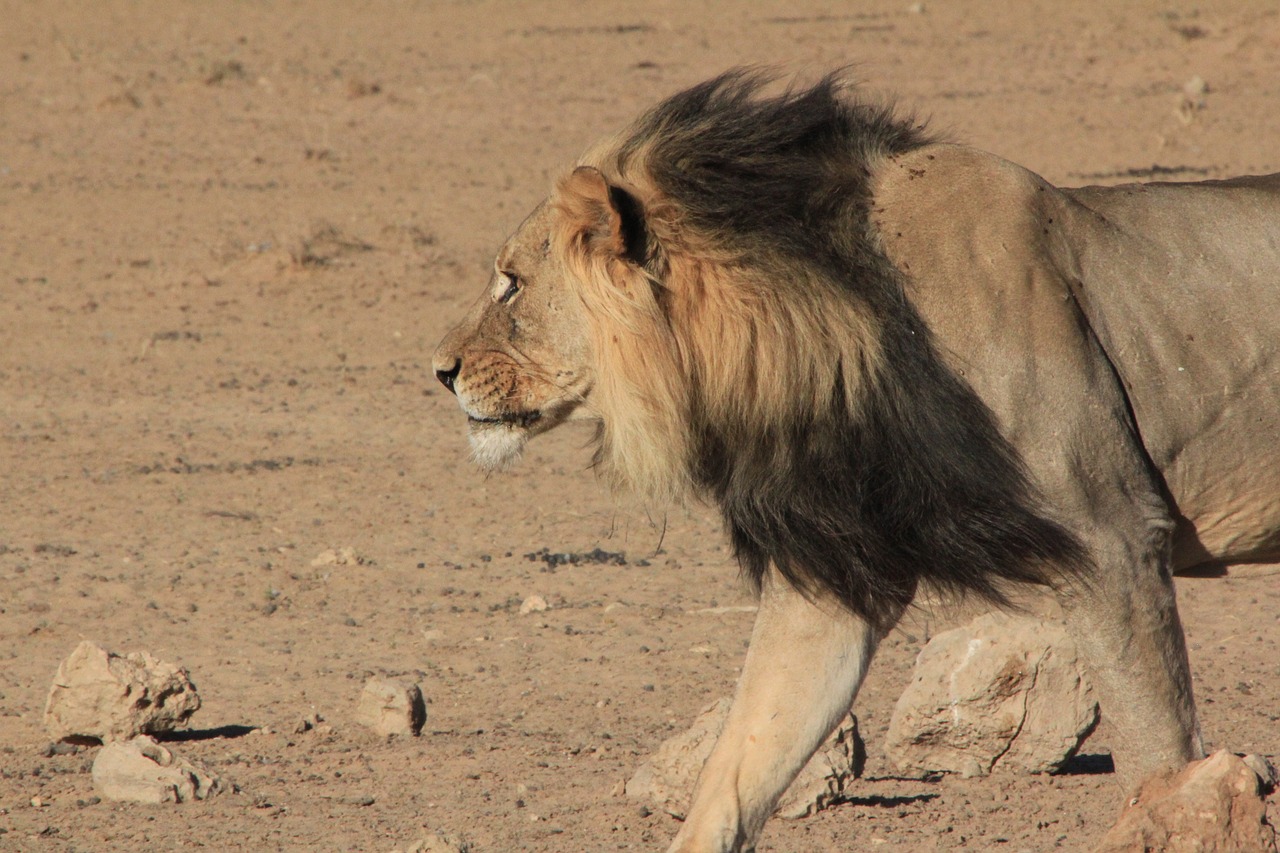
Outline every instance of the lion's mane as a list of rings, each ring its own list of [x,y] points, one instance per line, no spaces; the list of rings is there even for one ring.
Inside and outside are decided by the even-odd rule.
[[[593,403],[602,416],[596,462],[613,479],[661,499],[690,492],[712,499],[721,510],[742,567],[758,585],[771,561],[800,590],[834,596],[864,618],[887,623],[910,601],[920,583],[1004,603],[1007,581],[1049,582],[1083,565],[1079,542],[1045,513],[1019,459],[981,399],[940,359],[930,332],[905,295],[903,274],[883,254],[870,219],[872,168],[883,159],[930,142],[920,126],[855,99],[838,74],[807,88],[768,94],[764,75],[735,71],[673,96],[643,116],[627,132],[584,157],[587,166],[562,179],[553,200],[563,214],[552,244],[575,272],[598,364]],[[604,176],[611,204],[593,204],[590,182]]]

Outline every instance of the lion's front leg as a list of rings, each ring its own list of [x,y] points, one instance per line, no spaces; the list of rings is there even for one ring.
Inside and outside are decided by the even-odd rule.
[[[1178,614],[1168,554],[1173,521],[1161,517],[1157,507],[1153,519],[1140,518],[1127,527],[1118,522],[1111,528],[1095,526],[1086,538],[1098,568],[1086,581],[1066,585],[1058,592],[1069,631],[1086,659],[1105,717],[1112,725],[1117,747],[1115,757],[1117,778],[1128,794],[1150,774],[1178,769],[1188,762],[1205,757],[1194,702],[1187,650]],[[1123,510],[1115,510],[1110,518],[1121,519]],[[1137,506],[1129,514],[1141,514]]]
[[[786,788],[851,706],[882,633],[832,601],[808,601],[773,572],[766,577],[759,610],[734,703],[724,729],[701,774],[685,823],[670,847],[670,853],[723,853],[752,850],[760,831]]]

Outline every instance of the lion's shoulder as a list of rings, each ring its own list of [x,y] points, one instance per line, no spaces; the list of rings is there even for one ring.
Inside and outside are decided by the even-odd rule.
[[[935,245],[956,240],[981,241],[989,235],[997,241],[1007,240],[1011,230],[1030,228],[1047,209],[1064,203],[1065,195],[1032,171],[988,152],[957,144],[934,144],[884,159],[878,164],[873,181],[873,225],[889,239],[915,234]]]
[[[999,331],[1008,318],[1033,314],[1043,319],[1042,335],[1069,334],[1075,325],[1066,303],[1070,299],[1063,271],[1069,270],[1074,228],[1071,199],[1035,173],[995,155],[961,145],[937,144],[883,160],[875,174],[871,225],[886,256],[902,274],[907,295],[949,349],[963,349],[966,340]]]

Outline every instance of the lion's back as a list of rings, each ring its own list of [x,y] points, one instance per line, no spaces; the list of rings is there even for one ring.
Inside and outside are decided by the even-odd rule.
[[[1193,184],[1153,184],[1067,191],[1081,232],[1074,249],[1083,282],[1081,304],[1123,382],[1145,447],[1187,523],[1177,558],[1183,564],[1210,559],[1269,559],[1280,555],[1280,175]]]

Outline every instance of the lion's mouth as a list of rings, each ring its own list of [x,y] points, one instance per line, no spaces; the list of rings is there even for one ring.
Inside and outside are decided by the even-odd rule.
[[[482,417],[468,414],[468,421],[474,425],[498,425],[515,426],[526,430],[542,419],[542,413],[538,411],[507,413],[501,415]]]

